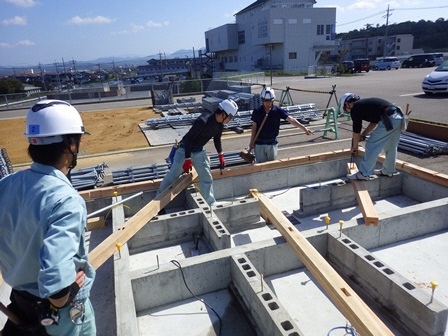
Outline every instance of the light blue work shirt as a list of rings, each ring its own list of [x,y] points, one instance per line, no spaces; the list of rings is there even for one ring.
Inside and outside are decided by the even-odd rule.
[[[78,300],[85,299],[89,296],[95,275],[95,271],[88,261],[88,256],[85,245],[86,206],[84,201],[64,174],[54,167],[33,162],[31,168],[8,175],[0,180],[0,270],[5,281],[14,289],[27,292],[42,298],[47,298],[74,283],[77,269],[85,270],[86,278],[85,283],[76,296]]]

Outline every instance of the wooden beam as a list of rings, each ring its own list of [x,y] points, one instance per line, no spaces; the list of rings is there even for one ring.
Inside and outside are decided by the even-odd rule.
[[[241,175],[286,168],[293,166],[316,163],[331,160],[336,160],[342,158],[348,158],[350,155],[350,150],[339,150],[341,151],[326,152],[312,155],[308,155],[294,158],[290,158],[267,162],[260,164],[240,166],[224,169],[222,176],[220,171],[213,171],[212,175],[215,180]],[[161,182],[161,179],[151,181],[144,181],[100,188],[78,192],[84,200],[92,200],[98,198],[113,197],[115,192],[121,195],[142,191],[157,190]],[[405,172],[418,177],[444,186],[448,186],[448,175],[443,174],[416,166],[403,161],[397,160],[396,168]],[[358,148],[358,155],[361,156],[364,154],[364,148]],[[380,162],[384,161],[384,156],[380,155],[378,161]]]
[[[273,205],[267,197],[256,190],[251,190],[251,194],[258,199],[260,205],[261,213],[267,214],[270,220],[276,227],[300,259],[332,300],[336,306],[352,325],[356,328],[357,332],[364,336],[371,335],[381,336],[394,335],[350,287],[298,230],[294,227],[278,208]]]
[[[197,173],[194,169],[191,174],[187,174],[183,175],[160,194],[141,209],[133,216],[119,229],[111,234],[94,249],[89,254],[89,261],[94,268],[97,269],[110,257],[117,251],[117,243],[124,245],[130,239],[154,217],[163,208],[183,190],[190,185],[197,176]]]
[[[119,196],[120,195],[135,193],[142,191],[155,190],[159,188],[162,179],[158,179],[156,182],[151,180],[147,181],[143,181],[137,182],[105,187],[88,190],[78,192],[85,201],[91,200],[99,198],[114,197],[116,192]]]
[[[90,231],[103,228],[105,225],[105,220],[104,216],[99,216],[97,217],[88,218],[87,221],[87,230]]]
[[[448,188],[448,175],[415,165],[402,160],[397,159],[395,165],[396,169],[400,170],[411,175],[443,186]],[[385,161],[385,155],[380,154],[377,161],[381,163]],[[365,150],[360,147],[357,152],[362,155],[364,154]]]
[[[341,150],[339,151],[327,152],[316,154],[267,162],[261,164],[238,166],[224,169],[223,174],[218,170],[212,171],[212,175],[214,180],[247,174],[286,168],[295,166],[345,158],[350,157],[350,150]],[[121,195],[142,191],[157,190],[162,180],[158,179],[153,181],[144,181],[100,188],[92,189],[93,190],[80,191],[79,193],[84,200],[92,200],[98,198],[113,197],[115,192]],[[192,182],[197,182],[197,178]]]
[[[363,216],[365,224],[368,225],[372,224],[377,227],[379,220],[377,212],[374,206],[370,196],[366,188],[364,181],[358,180],[352,180],[351,183],[353,186],[357,200]],[[357,173],[358,169],[355,163],[347,163],[347,171],[351,174]]]

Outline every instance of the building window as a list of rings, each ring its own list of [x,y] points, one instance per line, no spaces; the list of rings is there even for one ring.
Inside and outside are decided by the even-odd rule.
[[[397,38],[397,43],[400,43],[401,42],[401,38]]]
[[[245,44],[245,31],[239,31],[238,34],[238,43],[241,44]]]
[[[268,23],[266,18],[262,18],[264,19],[260,19],[260,20],[258,23],[258,38],[264,38],[268,37]]]
[[[289,59],[297,59],[297,53],[295,52],[289,52]]]
[[[317,35],[323,35],[324,33],[324,25],[317,25]]]
[[[400,45],[396,46],[396,50],[400,50],[400,46],[398,46]]]

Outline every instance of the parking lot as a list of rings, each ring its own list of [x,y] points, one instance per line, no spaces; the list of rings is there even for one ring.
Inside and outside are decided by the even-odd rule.
[[[301,77],[289,77],[273,78],[273,87],[283,88],[288,86],[292,88],[327,91],[331,90],[333,85],[336,85],[336,93],[338,98],[346,92],[354,92],[362,98],[373,97],[379,97],[390,101],[404,108],[409,104],[409,108],[412,112],[410,116],[414,118],[427,120],[437,122],[448,123],[448,110],[447,105],[448,99],[448,95],[444,94],[428,96],[423,93],[421,84],[425,76],[434,70],[434,68],[425,68],[403,69],[394,70],[372,71],[365,73],[360,73],[349,76],[308,79]],[[312,95],[307,93],[291,91],[291,95],[293,99],[294,103],[304,103],[311,99],[316,100],[320,100],[322,105],[328,100],[328,96],[322,97],[318,94]],[[330,106],[334,106],[333,100]]]

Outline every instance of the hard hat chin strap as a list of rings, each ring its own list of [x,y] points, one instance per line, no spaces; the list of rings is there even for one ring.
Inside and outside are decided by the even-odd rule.
[[[72,161],[68,168],[67,177],[70,182],[72,182],[71,177],[71,173],[72,169],[76,167],[77,163],[77,160],[78,150],[77,148],[76,153],[71,150],[71,148],[69,148],[70,151],[72,155]],[[76,146],[78,147],[78,145]]]
[[[76,167],[77,163],[77,156],[79,152],[79,149],[80,141],[76,141],[75,146],[76,146],[76,150],[74,151],[72,150],[70,141],[67,136],[64,136],[64,142],[66,146],[72,155],[72,160],[69,166],[68,167],[68,171],[67,176],[70,181],[71,181],[70,174],[72,169]]]

